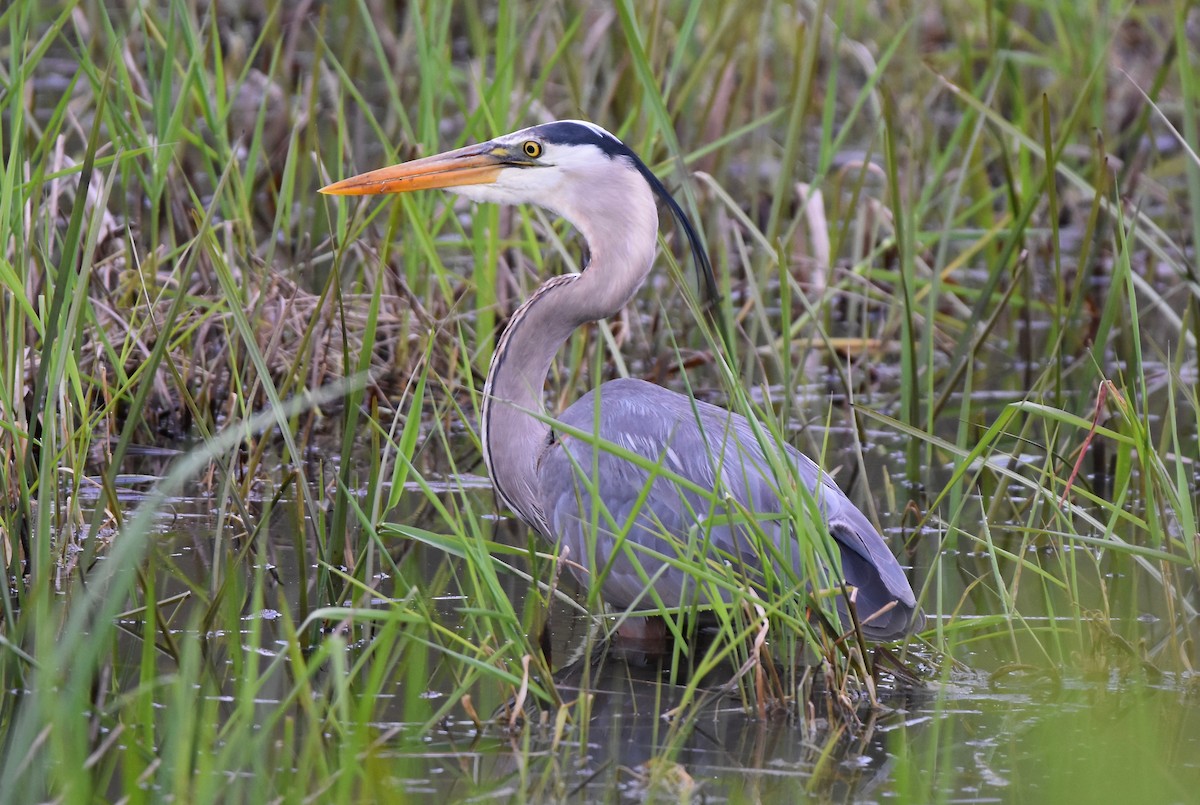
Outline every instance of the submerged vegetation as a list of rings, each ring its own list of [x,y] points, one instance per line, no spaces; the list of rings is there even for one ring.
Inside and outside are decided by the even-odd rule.
[[[1196,343],[1200,330],[1200,10],[1191,3],[945,3],[922,11],[891,2],[448,2],[17,2],[0,9],[0,320],[5,346],[0,355],[0,558],[5,568],[0,629],[0,800],[367,801],[438,789],[458,796],[688,798],[705,789],[750,799],[876,789],[923,801],[1010,784],[1112,797],[1133,784],[1104,761],[1121,751],[1154,782],[1138,795],[1178,799],[1195,790],[1200,711],[1195,700],[1200,579],[1200,389]],[[554,118],[590,118],[619,135],[665,180],[705,236],[721,285],[725,344],[695,302],[685,243],[666,225],[657,270],[623,316],[576,333],[552,370],[552,410],[612,376],[639,376],[745,413],[822,462],[892,542],[930,619],[918,640],[882,651],[817,627],[798,600],[768,596],[721,613],[715,638],[676,641],[661,673],[603,657],[596,594],[575,588],[543,542],[497,514],[475,433],[482,378],[505,316],[546,277],[579,267],[581,250],[571,229],[536,210],[472,206],[439,193],[350,204],[315,195],[330,180]],[[1006,728],[1035,748],[1004,754],[1004,737],[975,744],[969,772],[955,766],[964,734],[942,717],[979,687],[1086,710],[1075,730],[1046,717]],[[721,736],[720,776],[695,761],[699,720]],[[792,775],[754,776],[775,743]],[[880,780],[865,774],[887,753],[896,761]],[[931,718],[880,722],[916,706]],[[724,586],[718,569],[698,567],[698,578]]]

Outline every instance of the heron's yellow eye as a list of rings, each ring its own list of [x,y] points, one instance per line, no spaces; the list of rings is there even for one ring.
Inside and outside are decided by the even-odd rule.
[[[541,156],[543,152],[543,147],[538,141],[530,140],[523,143],[522,150],[527,157],[535,159]]]

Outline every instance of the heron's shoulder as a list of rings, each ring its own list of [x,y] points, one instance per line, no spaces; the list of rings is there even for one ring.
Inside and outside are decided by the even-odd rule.
[[[638,421],[645,426],[658,423],[666,427],[676,427],[680,419],[725,420],[741,418],[725,409],[700,401],[650,382],[634,378],[622,378],[609,381],[583,395],[557,418],[571,426],[591,428],[596,419],[597,398],[599,396],[600,422],[603,427],[616,421]]]

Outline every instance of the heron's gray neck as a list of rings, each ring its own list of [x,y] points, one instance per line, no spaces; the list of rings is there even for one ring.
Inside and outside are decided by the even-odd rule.
[[[657,215],[651,200],[649,221],[643,218],[636,227],[610,242],[598,239],[583,227],[593,257],[585,272],[554,277],[547,281],[514,313],[497,346],[489,370],[481,411],[483,452],[493,483],[502,500],[542,533],[550,535],[538,495],[537,460],[549,444],[550,426],[545,420],[544,385],[555,354],[578,326],[616,314],[630,299],[649,272],[653,260],[657,227]]]

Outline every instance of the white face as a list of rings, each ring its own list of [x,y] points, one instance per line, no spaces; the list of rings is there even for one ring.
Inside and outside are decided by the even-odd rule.
[[[494,139],[492,143],[495,147],[526,155],[533,165],[503,168],[494,183],[459,186],[449,190],[476,201],[506,204],[537,204],[565,218],[590,240],[606,232],[634,229],[657,230],[657,209],[649,186],[632,162],[620,155],[612,156],[591,143],[552,143],[539,134],[539,125]],[[581,121],[569,121],[590,129],[602,137],[617,139],[601,127]]]
[[[581,188],[613,180],[613,174],[625,169],[637,171],[622,161],[618,163],[593,145],[551,143],[538,135],[536,126],[502,136],[492,141],[493,146],[529,156],[534,165],[529,167],[514,167],[503,169],[495,183],[451,188],[452,192],[480,201],[511,204],[534,203],[553,209],[555,202]],[[587,125],[605,136],[613,136],[598,127]]]

